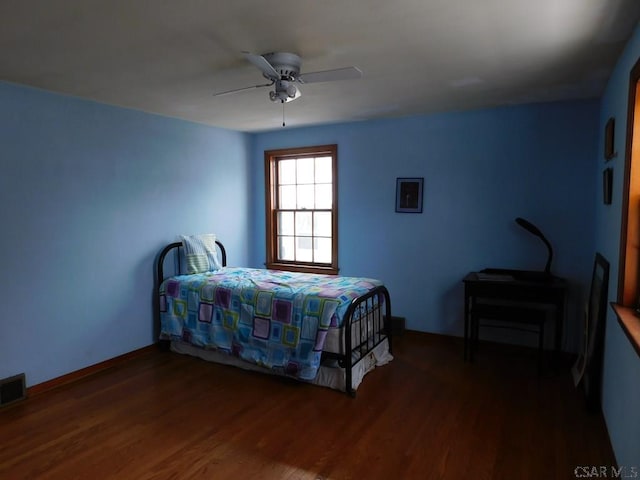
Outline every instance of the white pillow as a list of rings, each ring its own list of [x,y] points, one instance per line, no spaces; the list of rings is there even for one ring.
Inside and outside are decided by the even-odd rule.
[[[187,273],[192,274],[208,272],[217,270],[222,267],[218,258],[215,240],[216,240],[215,234],[203,234],[201,235],[180,235],[184,249],[187,262]]]

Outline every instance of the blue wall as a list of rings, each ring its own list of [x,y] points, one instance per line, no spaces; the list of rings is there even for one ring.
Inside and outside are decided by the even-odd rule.
[[[597,170],[593,160],[597,146],[598,104],[595,100],[514,107],[299,129],[275,131],[258,135],[254,138],[253,167],[259,175],[255,183],[253,237],[257,239],[252,252],[253,264],[260,267],[264,262],[264,202],[263,151],[267,149],[338,143],[339,225],[339,264],[343,275],[371,276],[383,280],[390,290],[394,315],[405,316],[410,329],[462,336],[463,326],[463,290],[461,280],[468,271],[492,266],[509,268],[542,269],[546,261],[546,249],[541,241],[515,224],[514,219],[520,215],[538,225],[551,241],[555,250],[554,273],[568,278],[572,286],[567,349],[574,350],[578,327],[578,307],[585,296],[594,254],[593,208],[600,189],[592,182]],[[401,214],[394,211],[396,177],[425,177],[424,214]]]
[[[622,330],[613,312],[609,309],[607,321],[605,343],[605,356],[603,386],[603,408],[607,425],[618,463],[622,465],[639,467],[640,459],[640,359]],[[611,280],[609,294],[609,300],[616,301],[618,282],[617,283],[620,233],[624,163],[626,154],[627,107],[629,87],[629,76],[631,69],[640,57],[640,26],[627,45],[614,70],[602,99],[599,132],[603,132],[607,118],[615,117],[616,124],[615,149],[618,153],[617,157],[606,165],[614,168],[613,203],[609,206],[598,205],[596,209],[596,241],[598,250],[602,252],[611,263]],[[601,171],[605,167],[602,152],[604,148],[602,133],[597,157],[595,162],[598,166],[594,184],[601,182]]]
[[[229,247],[230,263],[248,263],[248,203],[251,173],[248,164],[250,139],[248,135],[100,104],[0,82],[0,140],[2,160],[0,180],[0,263],[3,277],[0,292],[0,378],[25,371],[30,386],[153,343],[152,292],[154,259],[163,244],[176,240],[179,233],[216,232]]]

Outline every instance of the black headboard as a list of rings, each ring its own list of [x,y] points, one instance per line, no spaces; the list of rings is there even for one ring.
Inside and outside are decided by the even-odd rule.
[[[163,269],[165,258],[170,251],[176,249],[175,253],[177,254],[178,270],[180,270],[180,249],[182,246],[182,242],[175,242],[170,244],[163,248],[159,255],[157,265],[157,285],[159,286],[164,279],[164,274]],[[227,264],[226,250],[222,243],[217,240],[215,242],[220,251],[221,256],[221,260],[222,266],[226,266]]]

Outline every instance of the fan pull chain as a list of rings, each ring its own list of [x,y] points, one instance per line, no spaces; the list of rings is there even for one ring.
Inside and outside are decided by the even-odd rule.
[[[282,123],[282,127],[285,127],[285,103],[286,102],[282,101],[282,116],[283,120]]]

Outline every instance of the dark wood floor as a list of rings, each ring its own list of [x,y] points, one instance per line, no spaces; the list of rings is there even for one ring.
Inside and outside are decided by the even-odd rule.
[[[193,479],[572,479],[577,465],[615,465],[602,416],[586,414],[581,393],[573,388],[567,368],[537,376],[535,353],[509,348],[482,346],[475,364],[463,363],[460,339],[408,332],[395,341],[395,361],[368,374],[354,399],[335,391],[214,364],[172,353],[155,351],[116,367],[0,410],[0,479],[103,479]]]

